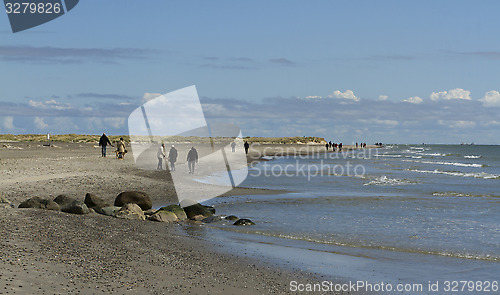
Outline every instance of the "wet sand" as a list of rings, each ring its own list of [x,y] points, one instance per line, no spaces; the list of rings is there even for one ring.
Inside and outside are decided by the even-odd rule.
[[[289,269],[285,270],[261,261],[226,253],[220,245],[216,247],[203,235],[203,225],[186,223],[176,224],[166,224],[147,221],[124,220],[96,214],[78,215],[35,209],[19,209],[0,205],[0,294],[220,294],[250,294],[289,293],[290,280],[310,281],[315,275]],[[130,190],[144,191],[150,195],[154,206],[177,202],[168,172],[139,170],[129,153],[124,160],[116,160],[112,147],[108,149],[108,157],[102,158],[98,147],[94,144],[60,143],[55,142],[51,148],[38,143],[0,143],[0,195],[10,200],[15,207],[25,199],[35,196],[51,199],[62,193],[83,200],[86,193],[94,193],[111,204],[120,192]],[[225,195],[265,194],[276,193],[268,190],[245,188],[236,188]],[[184,166],[181,160],[178,167]]]

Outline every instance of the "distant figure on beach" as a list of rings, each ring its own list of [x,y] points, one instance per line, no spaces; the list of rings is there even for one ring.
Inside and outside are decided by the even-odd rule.
[[[330,148],[332,148],[332,142],[330,140],[329,143],[328,143]]]
[[[158,150],[157,154],[158,162],[157,170],[163,170],[163,160],[166,156],[165,149],[165,145],[162,143]]]
[[[236,143],[233,141],[231,144],[232,152],[235,152]]]
[[[356,142],[356,150],[358,147],[358,142]]]
[[[188,151],[187,157],[189,172],[190,174],[194,174],[195,167],[195,163],[199,162],[198,161],[198,155],[197,151],[193,146],[189,152]]]
[[[248,154],[248,151],[250,146],[248,142],[246,140],[244,144],[245,153]]]
[[[326,151],[328,151],[329,147],[329,143],[326,143],[325,148],[326,146]]]
[[[100,138],[99,142],[99,146],[101,146],[101,149],[102,157],[106,157],[106,150],[108,142],[109,144],[109,145],[113,146],[109,139],[104,132],[103,134]],[[48,137],[49,139],[49,134]]]
[[[177,150],[174,145],[172,145],[170,151],[169,150],[168,160],[170,163],[171,170],[169,171],[175,171],[175,163],[177,159],[178,155]]]
[[[342,151],[343,144],[341,143],[339,143],[338,147],[340,152],[341,151]]]
[[[125,144],[123,138],[120,138],[120,140],[117,146],[118,159],[124,160],[123,159],[125,152],[126,154],[126,149]]]

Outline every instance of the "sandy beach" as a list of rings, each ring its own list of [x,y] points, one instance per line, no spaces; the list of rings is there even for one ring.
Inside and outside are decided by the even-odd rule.
[[[315,275],[290,269],[284,270],[258,260],[245,258],[244,252],[237,256],[224,253],[223,248],[215,247],[202,238],[203,225],[186,222],[178,224],[166,224],[149,221],[124,220],[97,214],[77,215],[38,209],[17,209],[19,203],[31,197],[53,198],[61,194],[83,200],[86,193],[94,193],[111,204],[120,192],[131,190],[145,191],[153,200],[153,207],[176,202],[171,182],[166,171],[145,171],[137,168],[130,153],[121,161],[114,157],[113,148],[108,148],[108,157],[102,158],[97,144],[85,143],[55,143],[50,147],[34,142],[8,142],[0,145],[1,181],[1,194],[13,204],[0,209],[0,248],[2,258],[0,264],[0,294],[200,294],[250,294],[289,293],[289,281],[311,278]],[[275,193],[269,190],[246,188],[237,188],[224,195],[268,194]],[[257,146],[251,150],[251,158],[256,157],[258,150]]]

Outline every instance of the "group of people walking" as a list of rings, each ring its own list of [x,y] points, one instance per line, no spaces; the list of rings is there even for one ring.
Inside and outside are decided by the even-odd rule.
[[[170,164],[170,171],[175,171],[175,164],[177,160],[178,156],[178,152],[174,145],[172,144],[167,156],[165,149],[165,144],[162,143],[158,150],[157,154],[158,162],[157,170],[163,170],[163,158],[167,158]],[[192,148],[188,151],[187,158],[188,168],[189,170],[189,174],[194,174],[195,169],[195,165],[198,161],[198,153],[195,147],[190,147]]]
[[[114,146],[106,135],[107,134],[103,133],[99,140],[99,146],[101,146],[101,155],[102,157],[106,157],[107,146],[108,144],[113,147],[115,147]],[[120,138],[120,140],[117,144],[117,148],[116,153],[118,159],[123,159],[124,156],[127,152],[124,140],[123,138]]]

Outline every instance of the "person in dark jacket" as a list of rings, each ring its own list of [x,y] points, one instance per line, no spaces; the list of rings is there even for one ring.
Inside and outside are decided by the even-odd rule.
[[[113,146],[109,139],[104,132],[103,134],[100,138],[99,142],[99,146],[101,146],[101,149],[102,157],[106,157],[106,149],[108,142],[109,144],[109,145]]]
[[[245,153],[248,154],[249,147],[250,147],[249,143],[245,141],[244,145]]]
[[[168,160],[170,163],[170,171],[175,171],[175,163],[177,159],[178,155],[177,149],[172,144],[170,151],[169,149]]]
[[[188,151],[187,157],[189,172],[190,174],[194,174],[195,167],[195,163],[199,162],[198,161],[198,155],[197,151],[193,146],[189,152]]]

